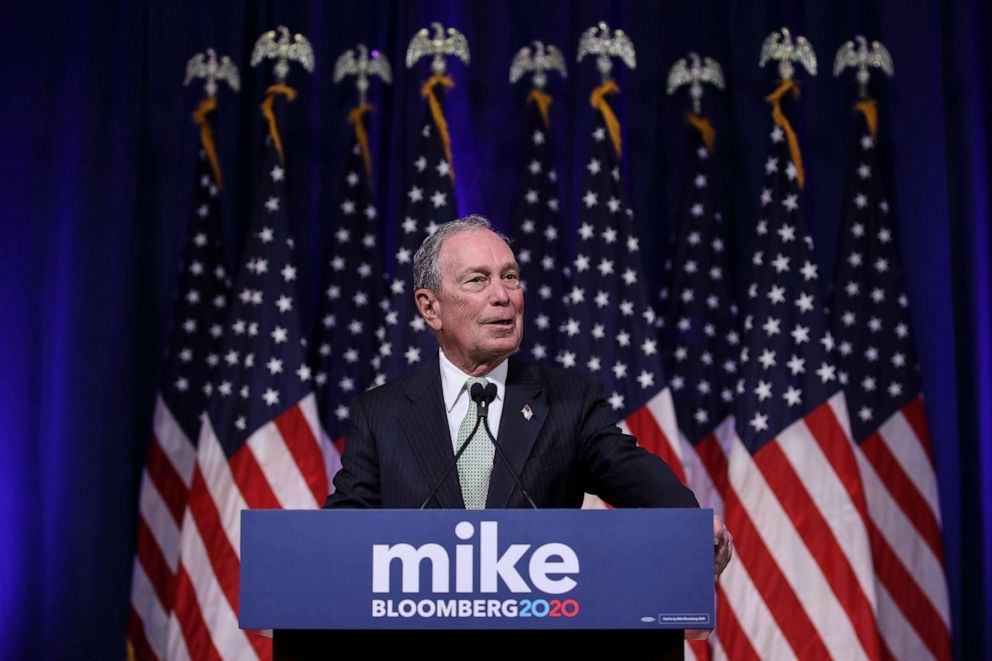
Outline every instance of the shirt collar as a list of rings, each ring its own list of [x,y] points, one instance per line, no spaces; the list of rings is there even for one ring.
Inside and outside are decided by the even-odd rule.
[[[470,376],[454,365],[445,355],[443,351],[439,349],[439,359],[442,390],[445,405],[447,412],[451,412],[463,392],[464,383]],[[497,391],[497,397],[501,402],[504,398],[505,388],[509,361],[505,360],[487,374],[483,375],[491,383],[495,384]]]

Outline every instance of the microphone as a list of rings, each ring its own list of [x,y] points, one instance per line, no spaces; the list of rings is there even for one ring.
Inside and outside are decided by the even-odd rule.
[[[497,453],[513,477],[516,484],[532,508],[536,510],[537,506],[523,485],[521,478],[508,459],[489,428],[488,421],[488,406],[495,399],[497,392],[495,384],[489,383],[484,387],[478,383],[474,383],[470,390],[471,399],[476,402],[479,408],[479,413],[476,425],[481,421],[485,430]]]
[[[457,465],[458,461],[467,448],[469,444],[474,438],[480,425],[486,418],[489,404],[496,398],[496,388],[494,384],[489,384],[484,388],[480,383],[474,383],[469,392],[471,399],[479,406],[479,414],[472,430],[464,443],[455,455],[453,460],[443,474],[436,487],[434,487],[418,509],[424,509],[431,500],[436,498],[437,493],[450,473]],[[438,499],[437,501],[439,506],[443,507]]]
[[[485,386],[479,383],[474,383],[470,389],[470,397],[479,406],[479,417],[487,417],[489,404],[494,401],[497,393],[496,384],[489,383]]]

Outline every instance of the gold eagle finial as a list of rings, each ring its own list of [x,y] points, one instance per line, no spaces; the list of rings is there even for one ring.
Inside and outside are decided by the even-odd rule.
[[[869,67],[876,67],[890,77],[894,75],[894,69],[890,52],[878,41],[872,41],[870,49],[866,38],[862,35],[858,35],[855,39],[858,43],[855,47],[855,41],[848,41],[838,49],[834,62],[833,74],[838,77],[846,67],[857,68],[856,79],[859,86],[859,96],[863,99],[868,98],[868,84],[870,80],[870,74]]]
[[[517,82],[525,73],[533,72],[533,84],[536,89],[543,90],[547,82],[547,71],[557,71],[563,78],[567,77],[565,59],[561,52],[554,46],[550,44],[546,46],[543,42],[535,40],[533,50],[528,46],[523,47],[517,52],[512,61],[509,75],[511,84]]]
[[[218,81],[225,82],[236,92],[240,90],[240,80],[238,68],[227,55],[218,59],[215,52],[212,48],[207,48],[205,53],[196,53],[187,63],[184,86],[188,86],[194,79],[205,79],[204,89],[207,97],[215,97],[218,90]]]
[[[359,95],[359,104],[364,105],[367,101],[367,91],[369,87],[369,77],[378,76],[387,84],[391,84],[392,78],[391,68],[388,59],[383,53],[374,49],[370,52],[364,44],[358,44],[355,49],[349,49],[339,56],[334,66],[333,83],[340,83],[346,76],[353,75],[357,77],[356,85]]]
[[[448,55],[460,58],[467,65],[470,61],[470,52],[466,37],[460,32],[454,28],[447,28],[446,32],[443,25],[438,22],[431,23],[436,35],[432,39],[428,28],[423,28],[417,32],[411,40],[406,55],[406,67],[411,68],[420,59],[425,56],[432,56],[432,72],[436,75],[444,75],[446,68],[444,56]]]
[[[671,96],[680,86],[689,85],[690,94],[693,104],[693,112],[698,116],[701,111],[701,99],[703,95],[703,83],[709,83],[720,89],[724,89],[724,80],[722,70],[718,62],[708,57],[702,58],[694,52],[690,52],[687,58],[679,59],[670,69],[667,80],[667,93]]]
[[[791,80],[794,73],[793,62],[798,62],[814,77],[817,72],[817,61],[815,53],[811,44],[805,37],[798,35],[794,42],[788,28],[783,28],[779,31],[774,31],[765,40],[762,46],[759,66],[763,67],[768,61],[773,60],[778,62],[778,69],[780,77],[784,80]]]
[[[624,31],[620,29],[614,30],[611,36],[609,27],[606,23],[601,21],[597,26],[590,27],[580,38],[578,45],[577,62],[581,62],[585,55],[596,55],[597,68],[604,83],[611,78],[612,64],[611,57],[618,57],[631,69],[636,69],[636,53],[633,43]]]
[[[277,41],[275,30],[269,31],[260,36],[254,46],[250,61],[251,66],[256,66],[264,59],[275,59],[276,63],[273,70],[277,83],[284,84],[289,72],[289,61],[299,62],[307,72],[313,72],[315,65],[315,60],[313,50],[309,41],[302,34],[296,34],[291,39],[289,29],[281,25],[277,29],[280,36]]]

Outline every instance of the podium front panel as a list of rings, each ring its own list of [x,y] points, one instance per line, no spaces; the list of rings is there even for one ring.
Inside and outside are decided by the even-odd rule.
[[[702,629],[714,627],[712,510],[626,509],[601,511],[575,510],[325,510],[309,511],[257,510],[241,512],[241,553],[240,625],[249,629],[407,629]]]

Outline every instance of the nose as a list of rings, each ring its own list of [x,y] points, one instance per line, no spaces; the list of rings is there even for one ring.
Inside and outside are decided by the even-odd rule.
[[[491,303],[495,305],[506,305],[510,302],[509,294],[505,285],[501,279],[496,279],[493,285],[490,298]]]

